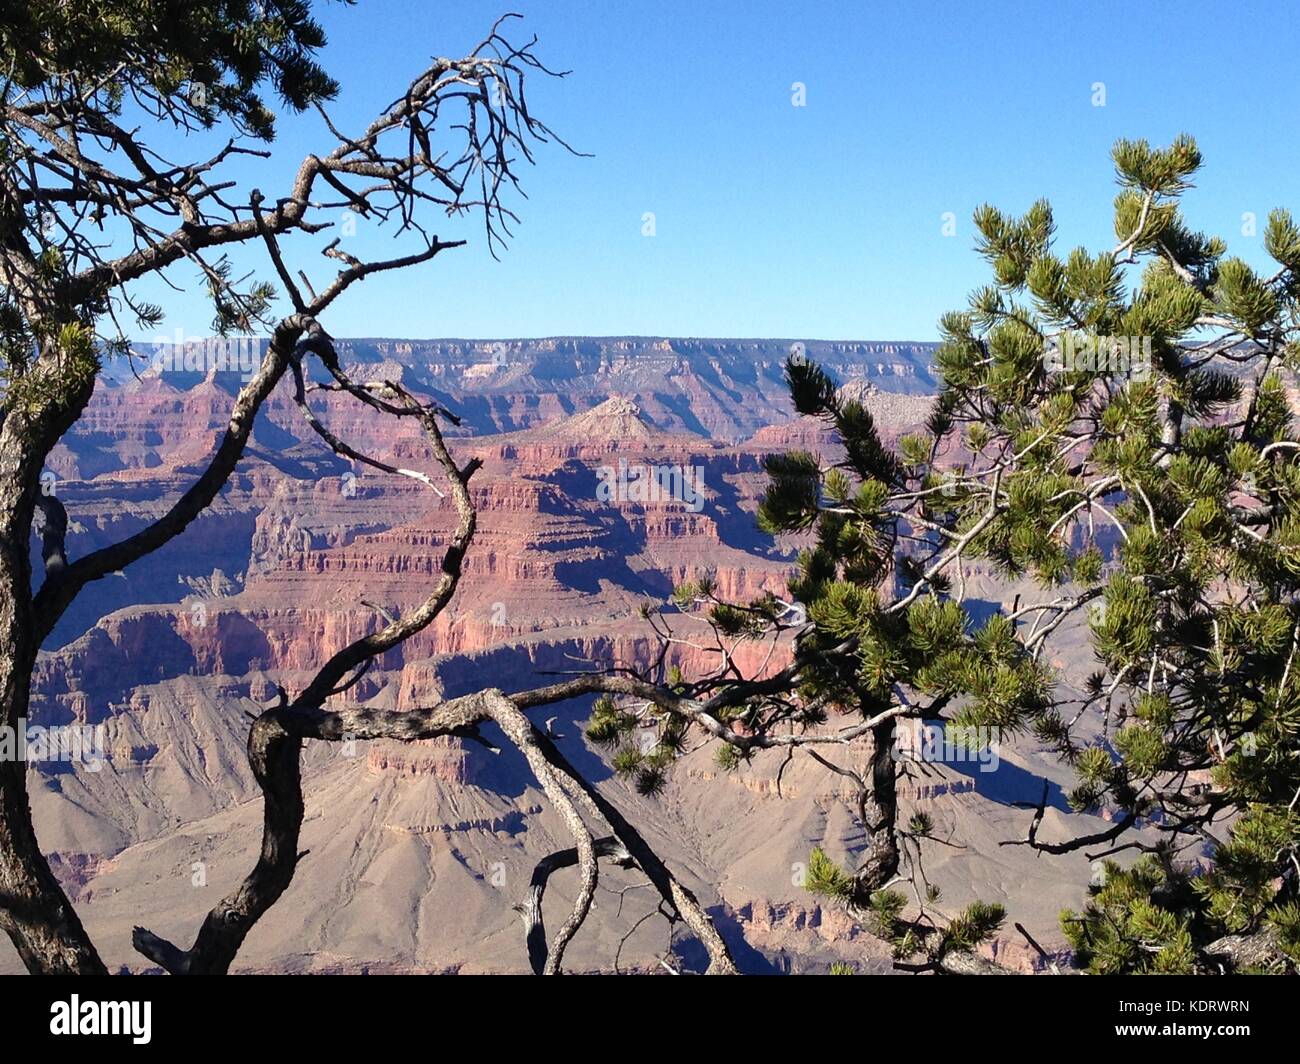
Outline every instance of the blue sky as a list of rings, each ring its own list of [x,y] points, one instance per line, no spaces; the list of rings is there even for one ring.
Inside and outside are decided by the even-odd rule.
[[[435,226],[441,237],[467,236],[472,244],[415,270],[366,281],[330,310],[326,326],[337,336],[503,337],[572,334],[927,340],[936,337],[936,319],[987,277],[972,247],[971,210],[984,200],[1018,213],[1040,195],[1053,202],[1061,245],[1110,246],[1113,179],[1108,147],[1121,135],[1164,143],[1184,129],[1198,138],[1206,165],[1185,203],[1192,226],[1226,237],[1233,252],[1263,264],[1260,236],[1242,236],[1242,214],[1284,205],[1300,213],[1300,83],[1276,51],[1293,41],[1300,17],[1293,4],[1178,2],[889,3],[753,0],[512,0],[453,2],[362,0],[354,7],[320,6],[330,40],[324,63],[345,87],[332,113],[353,128],[393,98],[434,54],[463,54],[508,4],[526,16],[510,33],[539,35],[542,58],[573,73],[563,81],[531,85],[531,107],[591,159],[544,148],[524,178],[528,199],[516,205],[524,221],[501,263],[488,256],[479,227],[465,221]],[[268,196],[304,152],[330,147],[317,117],[283,119],[274,160],[253,171]],[[210,316],[197,297],[158,293],[173,328],[202,333]],[[791,105],[795,82],[806,85],[806,107]],[[956,214],[956,236],[943,236],[944,212]],[[656,236],[642,236],[644,213],[654,212]],[[1105,85],[1105,106],[1092,105],[1097,82]],[[325,273],[307,253],[295,263]]]

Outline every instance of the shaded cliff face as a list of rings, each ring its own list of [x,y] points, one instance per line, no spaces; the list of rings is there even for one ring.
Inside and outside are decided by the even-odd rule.
[[[48,763],[31,767],[32,800],[42,841],[111,964],[141,965],[128,944],[134,922],[185,940],[208,907],[244,873],[259,843],[260,797],[243,756],[248,714],[305,678],[340,647],[381,624],[376,606],[399,613],[422,599],[436,578],[456,514],[418,482],[354,467],[326,451],[281,392],[260,416],[247,456],[215,505],[163,551],[92,586],[61,624],[39,662],[32,713],[39,723],[102,726],[104,761],[99,772]],[[457,598],[429,629],[383,658],[350,694],[359,701],[401,710],[490,685],[512,690],[549,682],[557,672],[649,664],[658,647],[638,608],[707,571],[727,597],[784,591],[794,547],[758,533],[753,517],[765,483],[763,455],[795,447],[830,453],[836,444],[823,425],[792,418],[780,372],[791,341],[568,339],[502,342],[361,340],[344,343],[344,358],[438,399],[467,417],[452,451],[484,461],[471,486],[480,521]],[[251,969],[522,970],[526,958],[513,912],[537,858],[568,843],[520,759],[449,740],[433,743],[307,744],[307,858],[289,896],[258,928],[242,961]],[[796,870],[813,844],[850,855],[864,846],[837,777],[810,761],[793,766],[775,793],[776,759],[722,774],[705,747],[689,755],[663,798],[643,799],[615,780],[582,738],[586,701],[556,708],[548,724],[569,756],[635,819],[736,940],[749,969],[817,966],[834,957],[884,964],[883,953],[797,886]],[[198,473],[222,433],[239,373],[187,371],[183,368],[107,382],[50,463],[51,482],[70,512],[69,553],[75,557],[130,534],[161,514]],[[1040,886],[1043,913],[1020,914],[1042,942],[1053,939],[1055,908],[1079,901],[1054,884],[1087,881],[1066,859],[1029,862],[992,840],[1019,834],[1010,800],[1037,800],[1040,765],[1001,787],[942,768],[900,791],[998,859],[977,868],[969,856],[943,857],[936,874],[955,899],[1007,897],[1027,877]],[[923,345],[807,343],[807,354],[829,366],[893,438],[925,421],[930,383]],[[419,433],[328,392],[313,402],[333,431],[363,451],[405,469],[435,468]],[[601,904],[575,945],[574,967],[609,968],[621,937],[653,904],[633,888],[623,906]],[[671,930],[652,919],[625,943],[620,964],[653,968],[666,949]],[[708,653],[683,645],[669,658],[689,675],[710,667]],[[752,671],[779,668],[783,657],[741,647],[738,663]],[[570,885],[558,876],[546,906],[568,906]]]

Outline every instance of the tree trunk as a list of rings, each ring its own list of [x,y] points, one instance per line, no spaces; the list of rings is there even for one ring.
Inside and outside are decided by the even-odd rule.
[[[32,674],[38,649],[32,612],[30,545],[32,519],[42,466],[51,447],[82,410],[93,389],[93,378],[87,386],[32,415],[19,408],[8,410],[0,430],[0,724],[16,733],[27,724]],[[104,974],[106,969],[38,845],[27,794],[25,761],[0,760],[0,926],[10,937],[29,972],[36,974]]]
[[[872,728],[872,747],[869,762],[869,785],[861,795],[860,814],[868,836],[868,851],[855,873],[854,895],[865,901],[894,877],[897,871],[900,859],[896,830],[897,808],[896,781],[897,768],[893,749],[895,721],[890,719]]]

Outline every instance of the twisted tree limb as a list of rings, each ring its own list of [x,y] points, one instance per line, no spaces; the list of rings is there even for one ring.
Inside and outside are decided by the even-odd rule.
[[[587,916],[596,887],[596,842],[539,743],[537,733],[517,705],[495,688],[445,702],[432,709],[394,712],[359,708],[341,711],[277,705],[255,720],[249,738],[249,759],[264,794],[263,844],[256,864],[240,885],[209,912],[192,947],[184,951],[142,927],[134,929],[134,948],[172,974],[226,974],[249,931],[289,886],[301,856],[298,845],[304,810],[300,765],[302,740],[340,741],[344,738],[418,740],[465,733],[483,722],[494,721],[521,752],[573,837],[582,883],[572,912],[556,934],[541,966],[547,975],[558,973],[566,946]]]
[[[739,974],[727,946],[710,918],[691,891],[681,884],[644,839],[619,811],[599,790],[577,773],[551,740],[538,732],[535,739],[548,760],[579,786],[593,808],[610,826],[616,838],[621,842],[667,903],[672,906],[705,948],[711,960],[707,974]]]
[[[382,271],[417,265],[460,243],[424,233],[415,208],[432,204],[442,213],[480,212],[494,250],[514,218],[502,195],[516,186],[518,160],[531,160],[531,144],[558,138],[527,108],[524,75],[552,73],[532,54],[534,40],[517,48],[501,37],[499,21],[471,54],[461,59],[437,58],[358,135],[344,135],[321,110],[336,143],[303,159],[285,192],[264,209],[262,194],[226,198],[235,183],[216,170],[237,155],[267,156],[236,143],[251,131],[233,111],[234,137],[206,160],[171,162],[118,122],[124,97],[160,122],[188,130],[209,122],[178,87],[161,81],[152,55],[132,52],[92,85],[83,85],[76,69],[44,70],[39,93],[9,80],[0,100],[0,130],[7,148],[0,170],[0,289],[21,320],[6,356],[5,380],[31,398],[0,407],[0,716],[9,727],[27,715],[39,647],[81,590],[166,545],[210,505],[235,468],[253,431],[254,420],[291,361],[312,352],[338,363],[316,318],[350,286]],[[149,276],[175,286],[168,273],[177,264],[193,266],[210,291],[221,326],[245,333],[272,332],[262,367],[237,395],[225,432],[206,470],[160,518],[122,541],[75,560],[66,557],[66,522],[58,501],[40,501],[38,479],[50,451],[80,416],[93,394],[105,344],[130,349],[119,313],[133,313],[137,332],[160,312],[136,297],[134,282]],[[0,924],[33,973],[103,973],[104,965],[36,841],[22,763],[0,762]],[[250,760],[267,793],[267,839],[247,896],[233,899],[221,924],[205,925],[195,954],[186,958],[153,937],[143,940],[174,969],[218,970],[230,960],[264,900],[279,896],[296,860],[297,754],[301,739],[274,713],[249,733]],[[410,253],[368,263],[329,247],[340,268],[317,292],[299,268],[309,299],[297,288],[277,240],[292,233],[315,234],[338,223],[343,208],[422,237]],[[342,690],[341,678],[429,622],[450,596],[468,538],[450,549],[436,594],[421,610],[339,653],[300,699],[309,707]],[[266,285],[231,276],[225,250],[261,238],[296,311],[277,324],[266,317]],[[31,587],[31,539],[36,512],[42,512],[45,582],[34,596]]]
[[[303,814],[300,755],[303,738],[338,739],[382,730],[383,724],[360,711],[352,715],[330,713],[320,707],[335,692],[346,675],[427,626],[449,602],[460,576],[462,559],[474,535],[475,513],[466,485],[476,466],[461,471],[447,449],[432,413],[422,420],[435,454],[449,481],[460,518],[444,557],[442,576],[422,605],[404,617],[390,621],[383,629],[352,642],[330,658],[292,704],[282,691],[279,704],[259,716],[250,730],[248,753],[251,769],[264,793],[263,845],[256,865],[236,891],[216,905],[205,920],[192,947],[184,952],[139,927],[134,936],[136,948],[173,974],[223,973],[227,971],[249,930],[289,886],[299,857],[297,847]],[[445,703],[438,719],[427,724],[423,738],[473,726],[488,715],[481,694],[471,709],[455,703]],[[416,721],[392,722],[399,731],[416,725]],[[286,354],[280,357],[279,373],[283,372]]]
[[[535,867],[530,880],[529,892],[524,902],[513,907],[522,916],[530,966],[535,975],[547,974],[552,952],[547,948],[542,910],[542,901],[550,876],[555,872],[579,863],[581,855],[575,847],[552,853],[541,859]],[[612,858],[616,864],[626,868],[634,862],[622,843],[611,835],[594,841],[594,849],[597,857]]]
[[[44,640],[68,606],[86,584],[120,570],[166,544],[180,533],[209,506],[236,467],[252,432],[257,413],[282,376],[299,338],[310,328],[319,329],[311,318],[293,314],[277,326],[259,370],[237,395],[223,439],[205,471],[162,517],[123,541],[101,549],[49,573],[32,604],[40,640]]]

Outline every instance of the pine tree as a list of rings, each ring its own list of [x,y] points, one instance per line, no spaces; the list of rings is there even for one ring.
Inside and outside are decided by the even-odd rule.
[[[1002,479],[1008,500],[980,547],[1009,572],[1033,572],[1047,585],[1070,580],[1076,600],[1100,593],[1089,626],[1100,669],[1081,696],[1045,706],[1030,723],[1075,768],[1080,782],[1070,801],[1080,810],[1109,806],[1117,818],[1111,853],[1144,853],[1127,871],[1111,864],[1084,915],[1062,914],[1070,940],[1092,971],[1206,971],[1233,968],[1248,953],[1275,968],[1292,966],[1300,767],[1296,745],[1300,706],[1293,666],[1300,630],[1297,599],[1296,450],[1285,383],[1295,366],[1300,231],[1286,210],[1270,214],[1263,245],[1278,267],[1265,277],[1228,253],[1224,242],[1189,229],[1178,202],[1202,162],[1193,139],[1181,135],[1167,149],[1121,140],[1112,151],[1120,190],[1115,202],[1115,249],[1055,254],[1051,210],[1041,202],[1017,220],[985,207],[975,217],[995,281],[944,321],[945,437],[965,436],[973,454],[1012,458]],[[1102,742],[1080,748],[1066,723],[1083,708],[1105,707]],[[1156,842],[1120,840],[1136,826],[1148,827]],[[1095,535],[1103,522],[1116,530],[1111,551]],[[1228,935],[1270,945],[1251,952]]]
[[[770,532],[803,538],[788,602],[724,603],[707,583],[682,589],[676,608],[705,608],[715,628],[741,638],[794,637],[792,664],[774,677],[736,679],[733,669],[668,687],[682,718],[725,742],[719,763],[735,767],[764,747],[806,752],[856,784],[868,845],[857,868],[844,871],[817,849],[809,860],[807,888],[844,905],[893,944],[901,966],[946,970],[999,927],[1002,911],[984,903],[941,919],[920,860],[930,825],[914,818],[904,826],[895,791],[894,728],[906,718],[1030,737],[1052,748],[1077,776],[1070,805],[1112,817],[1107,831],[1053,841],[1038,839],[1041,808],[1018,844],[1056,853],[1082,850],[1106,862],[1094,886],[1079,885],[1083,912],[1061,914],[1079,965],[1096,972],[1294,971],[1300,958],[1300,661],[1300,449],[1286,389],[1300,363],[1300,229],[1284,209],[1270,213],[1262,243],[1277,266],[1265,276],[1184,221],[1179,202],[1202,163],[1194,140],[1182,135],[1166,148],[1120,140],[1112,151],[1119,188],[1114,204],[1115,247],[1058,251],[1050,204],[1040,200],[1018,218],[984,205],[973,218],[993,280],[970,296],[967,309],[945,315],[936,363],[944,385],[924,430],[885,447],[869,413],[802,353],[786,366],[795,411],[825,421],[843,447],[838,461],[801,451],[771,456],[759,523]],[[1034,578],[1043,596],[977,622],[966,601],[965,566],[978,560],[1010,579]],[[1084,610],[1097,669],[1076,691],[1049,667],[1047,649],[1069,617]],[[866,743],[868,770],[860,775],[830,760],[838,744]],[[1087,714],[1103,723],[1099,740],[1079,739],[1076,722]]]

